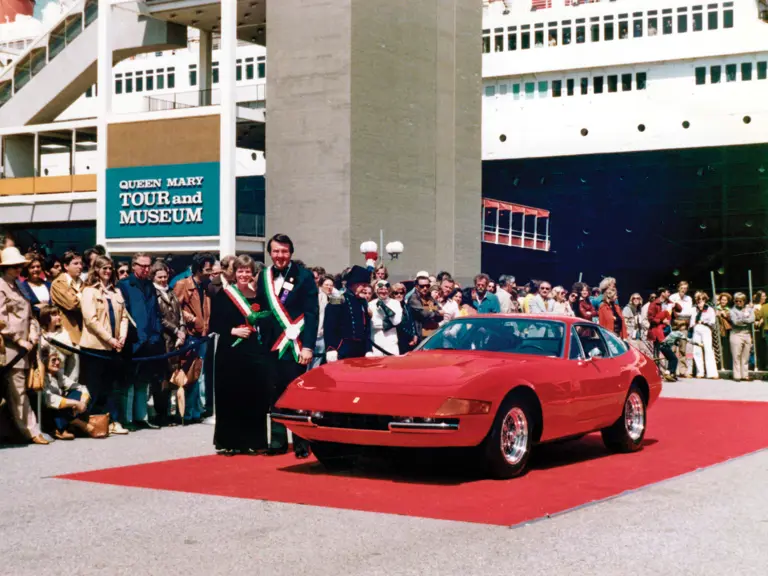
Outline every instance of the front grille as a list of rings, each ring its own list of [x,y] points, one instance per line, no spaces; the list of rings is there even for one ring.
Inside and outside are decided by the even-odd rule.
[[[323,412],[321,417],[312,416],[312,422],[319,427],[325,427],[360,430],[388,431],[388,426],[390,422],[394,421],[394,416],[360,414]]]

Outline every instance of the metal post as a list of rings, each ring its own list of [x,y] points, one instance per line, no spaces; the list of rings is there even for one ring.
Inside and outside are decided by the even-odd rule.
[[[72,130],[71,154],[70,175],[74,176],[76,172],[75,168],[76,164],[76,156],[75,158],[76,150],[76,129]]]
[[[549,216],[546,221],[545,240],[545,250],[549,252],[549,225],[550,223]]]
[[[112,15],[111,0],[99,0],[97,25],[98,29],[97,52],[97,84],[98,88],[97,103],[98,107],[97,124],[97,150],[98,154],[97,171],[96,225],[96,243],[101,244],[106,244],[106,177],[108,153],[108,128],[113,88],[111,23]]]
[[[495,239],[495,243],[498,244],[499,242],[499,230],[500,224],[499,220],[500,216],[500,208],[496,208],[496,220]]]
[[[199,30],[199,87],[200,91],[199,102],[199,106],[207,106],[211,105],[212,88],[212,52],[213,40],[211,31]]]
[[[509,224],[509,238],[508,245],[512,247],[513,227],[513,218],[514,210],[510,209]]]
[[[33,163],[33,176],[36,177],[40,176],[39,169],[39,132],[35,132],[33,139],[34,156]]]
[[[534,249],[538,251],[538,210],[535,214],[534,224],[533,241]]]
[[[752,337],[752,344],[754,357],[755,371],[758,371],[758,360],[757,345],[755,325],[754,322],[751,327]],[[751,307],[753,304],[753,290],[752,273],[751,268],[748,272],[749,294],[749,303]]]
[[[235,253],[236,245],[236,79],[235,73],[237,42],[237,17],[238,3],[233,1],[221,2],[221,38],[219,64],[221,97],[220,112],[220,257]]]
[[[718,320],[716,324],[717,334],[712,334],[714,340],[715,336],[718,340],[720,352],[720,369],[724,371],[725,370],[724,359],[724,347],[721,340],[720,333],[720,320],[718,316]],[[717,295],[715,281],[715,277],[714,270],[710,272],[713,302],[716,308],[717,306]]]

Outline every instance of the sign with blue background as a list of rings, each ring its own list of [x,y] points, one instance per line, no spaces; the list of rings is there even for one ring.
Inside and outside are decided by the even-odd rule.
[[[220,228],[220,206],[219,181],[220,167],[218,162],[115,168],[108,169],[106,176],[106,238],[142,238],[208,236],[218,236]]]

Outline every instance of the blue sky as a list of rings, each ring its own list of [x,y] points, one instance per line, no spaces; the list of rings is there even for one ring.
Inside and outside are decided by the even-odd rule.
[[[50,2],[54,2],[57,0],[37,0],[36,3],[34,14],[34,18],[40,19],[41,17],[41,12],[44,7]]]

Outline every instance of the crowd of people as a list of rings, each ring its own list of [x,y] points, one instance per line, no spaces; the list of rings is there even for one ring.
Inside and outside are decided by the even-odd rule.
[[[571,316],[594,322],[659,360],[665,378],[719,378],[718,359],[733,369],[734,380],[749,380],[749,367],[764,368],[768,365],[768,306],[765,292],[759,291],[751,301],[742,293],[718,294],[714,302],[704,290],[690,295],[688,283],[681,282],[674,293],[662,286],[646,300],[636,292],[621,306],[615,278],[604,278],[596,288],[579,281],[569,289],[536,279],[518,287],[514,276],[504,274],[497,281],[478,273],[471,286],[462,286],[447,272],[418,271],[413,281],[392,283],[383,263],[374,269],[354,266],[334,275],[319,267],[310,268],[294,258],[290,237],[278,234],[268,241],[267,251],[272,264],[266,267],[245,255],[230,255],[218,260],[209,253],[195,254],[190,267],[175,272],[166,260],[138,252],[128,261],[113,261],[99,245],[82,254],[67,252],[59,258],[22,252],[11,242],[5,242],[0,257],[0,437],[40,444],[83,436],[123,435],[142,429],[201,422],[215,414],[214,444],[224,453],[285,453],[290,438],[285,428],[265,417],[287,385],[307,369],[351,357],[404,355],[450,320],[477,314],[520,313]],[[294,435],[293,444],[297,457],[307,457],[309,446]],[[99,435],[97,415],[106,415],[108,430]],[[38,394],[43,408],[33,409]]]

